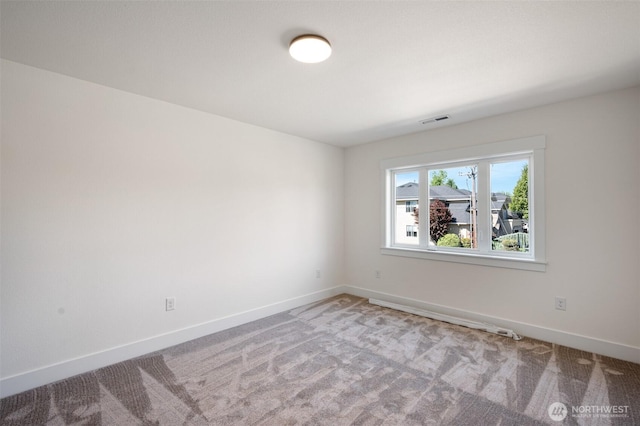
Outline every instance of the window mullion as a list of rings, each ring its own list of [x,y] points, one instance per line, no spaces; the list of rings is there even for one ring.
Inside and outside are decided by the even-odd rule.
[[[491,248],[492,225],[491,224],[491,202],[489,165],[489,161],[479,161],[477,164],[477,192],[476,196],[477,200],[476,206],[477,210],[477,227],[478,249],[481,252],[489,252]]]
[[[395,208],[397,195],[395,189],[397,185],[396,180],[396,172],[392,172],[387,174],[387,182],[389,186],[389,190],[388,203],[389,203],[387,212],[389,216],[387,227],[387,231],[385,235],[386,240],[392,245],[394,245],[397,243],[396,238],[396,213]]]
[[[419,186],[420,190],[419,197],[419,246],[424,249],[429,249],[429,199],[429,180],[428,178],[429,174],[427,169],[424,168],[419,170]]]

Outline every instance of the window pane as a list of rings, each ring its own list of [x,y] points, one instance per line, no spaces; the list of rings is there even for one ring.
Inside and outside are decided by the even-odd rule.
[[[477,203],[477,165],[472,164],[458,167],[429,170],[429,205],[430,245],[436,245],[440,247],[477,248],[476,229],[477,215],[473,213]]]
[[[491,187],[492,250],[503,251],[529,253],[529,245],[528,223],[529,219],[529,159],[521,159],[512,161],[492,163],[490,175]]]
[[[415,212],[418,206],[419,190],[419,175],[417,171],[411,172],[398,172],[394,173],[395,200],[394,231],[394,240],[396,244],[419,245],[417,218]]]

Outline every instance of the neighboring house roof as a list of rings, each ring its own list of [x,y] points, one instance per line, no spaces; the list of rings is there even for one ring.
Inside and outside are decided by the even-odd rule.
[[[397,187],[396,190],[396,200],[417,200],[419,193],[419,184],[415,182],[409,182],[404,184]]]
[[[430,186],[430,199],[438,199],[446,202],[448,208],[452,216],[452,222],[462,226],[470,223],[470,205],[471,191],[464,189],[455,189],[448,186]],[[500,234],[502,227],[500,223],[502,219],[513,219],[519,217],[511,211],[506,208],[511,201],[511,197],[503,193],[492,193],[491,200],[491,207],[493,219],[494,234]],[[416,182],[409,182],[396,187],[396,200],[401,201],[417,201],[419,197],[419,184]],[[498,213],[506,209],[506,217]]]
[[[469,223],[470,201],[471,191],[464,189],[455,189],[445,185],[430,186],[430,199],[439,199],[446,202],[454,220],[457,223]],[[396,200],[403,201],[418,200],[419,194],[419,183],[415,182],[409,182],[396,187]],[[506,206],[511,202],[511,198],[507,194],[501,193],[493,193],[491,199],[491,208],[492,212],[496,212],[506,209]],[[509,210],[506,218],[513,218],[518,217]]]
[[[502,209],[511,202],[511,197],[503,193],[492,193],[491,202],[491,209],[494,210],[500,210]]]
[[[443,185],[438,186],[430,186],[430,198],[437,198],[444,201],[465,200],[469,200],[471,191],[464,189],[456,189]],[[396,200],[417,200],[419,195],[419,184],[415,182],[409,182],[396,187]]]
[[[464,189],[455,189],[445,185],[438,186],[430,186],[430,198],[436,198],[444,201],[463,200],[469,200],[471,195],[471,191]]]
[[[471,219],[470,214],[470,203],[454,203],[448,203],[448,208],[451,213],[453,223],[462,224],[469,224]]]
[[[469,213],[470,209],[470,199],[471,191],[464,189],[456,189],[443,185],[430,187],[430,198],[443,200],[448,204],[448,208],[452,215],[452,219],[454,223],[463,224],[469,223],[470,219]],[[403,201],[418,200],[419,192],[419,184],[415,182],[410,182],[396,187],[396,200]]]

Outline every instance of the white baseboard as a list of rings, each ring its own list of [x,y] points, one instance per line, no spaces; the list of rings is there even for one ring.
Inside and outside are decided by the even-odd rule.
[[[345,287],[338,286],[264,306],[236,314],[220,318],[204,323],[156,336],[150,338],[65,361],[12,376],[0,379],[0,399],[9,396],[44,385],[120,362],[227,329],[334,296],[346,292]]]
[[[640,348],[562,331],[505,319],[462,310],[435,304],[432,304],[418,300],[362,288],[350,286],[342,287],[345,293],[366,298],[371,298],[399,304],[481,322],[493,324],[497,326],[511,329],[519,335],[562,345],[573,348],[640,364]]]
[[[372,298],[492,324],[512,329],[520,335],[550,342],[631,362],[640,363],[640,348],[528,324],[429,303],[418,300],[352,286],[339,286],[293,298],[189,327],[110,349],[80,357],[12,376],[0,379],[0,399],[47,384],[143,355],[201,337],[315,302],[344,293],[366,298]]]

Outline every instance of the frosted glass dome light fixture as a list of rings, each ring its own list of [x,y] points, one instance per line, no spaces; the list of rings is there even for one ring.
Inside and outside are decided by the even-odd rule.
[[[305,63],[318,63],[324,61],[330,56],[332,51],[330,43],[324,38],[320,36],[307,34],[298,36],[291,41],[289,48],[290,55],[298,61]]]

